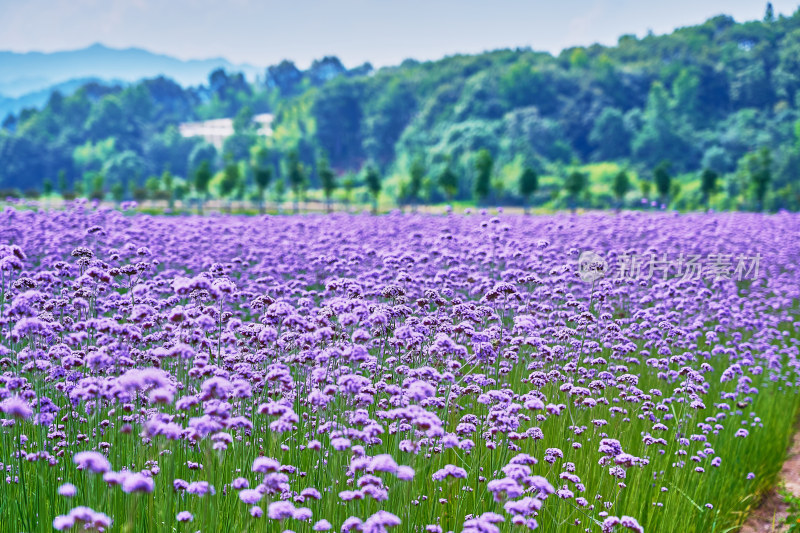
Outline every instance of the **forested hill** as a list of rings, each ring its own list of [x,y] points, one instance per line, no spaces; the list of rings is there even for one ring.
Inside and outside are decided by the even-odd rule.
[[[161,77],[122,88],[90,84],[67,97],[55,94],[43,111],[28,110],[4,120],[0,141],[0,187],[30,189],[61,176],[62,187],[101,173],[108,191],[118,179],[131,189],[168,168],[175,176],[189,178],[203,159],[218,167],[242,160],[243,192],[252,180],[251,163],[256,152],[273,170],[273,186],[287,173],[286,154],[297,150],[312,189],[318,185],[317,160],[324,155],[338,175],[373,165],[398,196],[409,192],[404,180],[413,165],[421,166],[427,176],[438,176],[449,167],[459,180],[447,196],[466,199],[474,193],[475,156],[485,148],[493,158],[493,199],[513,201],[519,171],[529,166],[542,175],[563,176],[571,169],[594,162],[613,162],[648,182],[657,166],[685,180],[707,168],[719,173],[721,186],[734,204],[746,194],[745,166],[769,166],[769,194],[775,206],[797,208],[800,168],[800,15],[774,17],[769,9],[763,20],[739,23],[724,15],[662,36],[622,36],[614,47],[596,45],[565,50],[558,57],[525,49],[495,51],[477,55],[455,56],[432,62],[405,61],[399,66],[372,71],[369,65],[347,71],[336,58],[326,58],[302,72],[289,62],[268,68],[262,84],[252,86],[240,75],[215,71],[205,87],[185,89]],[[174,126],[181,121],[236,116],[236,133],[217,151],[195,139],[182,139]],[[257,137],[248,117],[261,112],[275,113],[272,137]],[[433,183],[427,195],[431,200],[444,196]]]

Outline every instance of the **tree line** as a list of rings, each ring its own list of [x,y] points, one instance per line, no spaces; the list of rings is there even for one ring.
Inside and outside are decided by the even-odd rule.
[[[249,83],[241,74],[215,71],[203,87],[183,88],[163,76],[126,86],[89,83],[70,95],[54,93],[44,109],[27,109],[3,119],[0,135],[0,195],[32,195],[52,191],[113,199],[139,199],[170,196],[196,201],[206,197],[247,200],[285,197],[369,201],[374,194],[388,202],[414,207],[423,203],[532,204],[549,208],[601,208],[654,202],[678,209],[800,209],[800,12],[777,17],[769,5],[762,20],[738,22],[724,15],[665,35],[621,36],[615,46],[574,47],[555,56],[526,49],[510,49],[424,62],[411,60],[375,71],[368,65],[347,70],[336,57],[323,58],[303,72],[288,60],[268,68],[261,83]],[[232,117],[235,131],[219,149],[196,138],[183,138],[177,129],[180,122]],[[271,137],[258,135],[251,117],[263,112],[274,114]],[[197,186],[196,175],[205,161],[210,176],[207,189]]]
[[[88,189],[80,182],[70,189],[61,172],[56,187],[50,179],[45,179],[42,192],[30,190],[28,198],[61,196],[64,200],[86,197],[98,200],[109,199],[120,203],[131,198],[140,203],[165,202],[168,209],[174,209],[178,201],[182,210],[194,207],[201,215],[209,199],[221,200],[223,209],[230,211],[237,200],[240,209],[247,204],[263,214],[270,199],[280,209],[287,197],[291,198],[293,212],[299,212],[301,204],[314,200],[324,203],[326,212],[332,212],[337,204],[348,210],[361,201],[368,201],[374,214],[381,205],[416,211],[418,206],[432,203],[432,188],[447,204],[454,200],[460,177],[449,164],[436,171],[425,166],[424,157],[416,157],[410,167],[403,186],[388,198],[384,198],[384,178],[375,164],[368,164],[360,171],[338,176],[324,154],[315,160],[313,168],[301,161],[297,150],[291,150],[278,168],[274,167],[264,146],[253,149],[249,161],[236,161],[229,152],[223,156],[224,164],[216,172],[209,159],[199,159],[188,180],[176,176],[166,169],[160,176],[150,176],[141,186],[127,192],[123,181],[117,181],[107,190],[103,173],[94,173]],[[638,185],[628,169],[618,169],[607,183],[613,200],[600,207],[618,209],[644,207],[667,208],[679,190],[668,161],[663,161],[652,171],[652,180],[639,180]],[[747,189],[748,204],[737,207],[759,210],[765,209],[765,199],[773,179],[770,149],[763,148],[757,152],[748,154],[741,165],[742,181]],[[557,178],[557,186],[551,189],[543,206],[552,206],[555,195],[561,199],[561,206],[574,210],[581,207],[592,207],[590,172],[575,167]],[[495,192],[496,163],[487,148],[477,151],[473,161],[475,178],[471,201],[479,207],[489,206]],[[527,214],[540,188],[540,173],[526,165],[518,172],[512,192]],[[724,193],[718,173],[709,167],[698,173],[700,205],[708,209],[715,196]],[[314,172],[319,178],[319,189],[309,192],[309,177]]]

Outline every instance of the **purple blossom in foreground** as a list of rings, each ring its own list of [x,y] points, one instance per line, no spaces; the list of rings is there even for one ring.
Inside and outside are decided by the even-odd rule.
[[[268,518],[275,520],[283,520],[293,518],[296,510],[294,506],[290,502],[284,501],[277,501],[269,504],[267,512]]]
[[[457,479],[462,478],[462,479],[467,477],[467,473],[465,469],[452,465],[446,465],[445,467],[437,471],[431,476],[434,481],[441,481],[449,477]]]
[[[27,419],[33,415],[33,411],[27,402],[17,396],[14,396],[0,402],[0,410],[4,413],[14,418]]]
[[[401,525],[401,520],[395,515],[386,511],[381,510],[371,516],[361,524],[360,528],[363,533],[381,533],[385,532],[389,529]]]
[[[122,490],[127,493],[135,493],[139,492],[146,493],[151,493],[154,489],[154,482],[152,478],[139,473],[132,473],[125,476],[125,477],[122,483]]]
[[[103,473],[111,471],[111,465],[105,456],[97,452],[88,451],[76,453],[73,457],[73,462],[77,465],[79,470],[87,470],[93,473]]]
[[[239,492],[239,497],[242,502],[252,505],[256,503],[261,500],[262,496],[261,492],[257,490],[246,489]]]
[[[53,522],[54,529],[62,531],[70,529],[75,526],[85,529],[95,529],[99,531],[104,531],[112,525],[112,519],[103,513],[96,512],[87,507],[80,506],[74,508],[66,515],[61,515],[56,517]]]
[[[71,498],[77,495],[77,489],[74,484],[68,483],[63,483],[58,489],[58,494],[65,497]]]
[[[312,529],[315,531],[328,531],[332,529],[332,525],[327,520],[323,519],[315,523]]]

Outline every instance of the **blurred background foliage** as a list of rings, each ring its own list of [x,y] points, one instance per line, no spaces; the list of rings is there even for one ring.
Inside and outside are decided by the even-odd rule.
[[[374,71],[369,64],[347,70],[336,57],[325,57],[303,72],[288,60],[268,68],[258,83],[248,83],[243,74],[215,70],[203,86],[184,88],[163,76],[124,86],[87,83],[69,96],[54,92],[43,109],[26,109],[3,120],[0,135],[0,195],[83,195],[116,200],[203,200],[210,197],[263,203],[264,198],[348,202],[384,199],[400,206],[447,202],[573,208],[609,208],[655,203],[680,209],[800,209],[800,15],[775,17],[769,8],[763,20],[739,23],[724,15],[662,36],[622,36],[615,47],[597,45],[568,49],[556,56],[527,49],[502,50],[425,62],[411,61]],[[179,133],[180,122],[232,117],[235,131],[220,148]],[[273,113],[272,135],[259,135],[253,115]],[[332,171],[325,188],[320,177]]]

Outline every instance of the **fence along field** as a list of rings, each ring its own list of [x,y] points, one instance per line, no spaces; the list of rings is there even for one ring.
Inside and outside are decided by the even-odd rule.
[[[95,530],[100,531],[512,531],[727,531],[741,524],[780,468],[797,413],[798,242],[797,215],[636,213],[544,216],[447,216],[159,217],[78,206],[60,212],[5,211],[0,214],[0,382],[3,531]],[[689,277],[670,270],[666,276],[617,276],[619,259],[636,254],[760,256],[758,272],[737,277],[724,269]],[[578,258],[589,250],[607,263],[602,276],[587,275]]]

